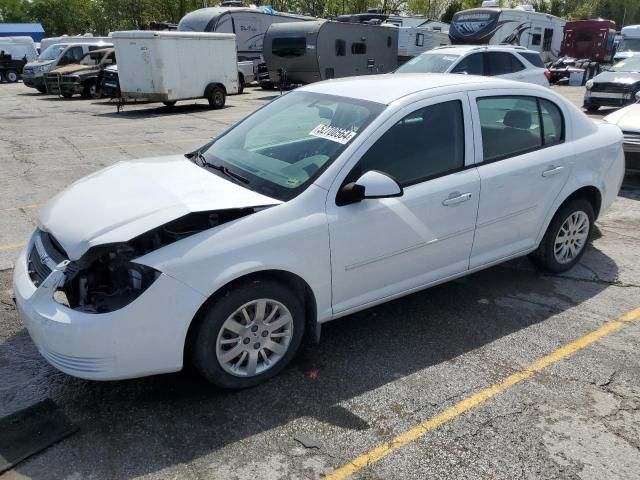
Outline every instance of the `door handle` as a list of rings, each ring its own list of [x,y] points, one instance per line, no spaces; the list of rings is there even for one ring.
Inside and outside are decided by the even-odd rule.
[[[446,199],[441,203],[446,206],[456,205],[466,201],[470,200],[472,196],[472,193],[468,192],[467,193],[459,194],[457,192],[453,193]]]
[[[550,177],[559,173],[565,168],[561,166],[555,167],[552,166],[551,168],[546,170],[542,172],[542,176],[545,177]]]

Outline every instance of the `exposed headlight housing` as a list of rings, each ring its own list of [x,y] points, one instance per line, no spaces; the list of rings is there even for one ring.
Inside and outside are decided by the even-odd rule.
[[[594,84],[594,83],[593,79],[591,79],[586,82],[585,86],[587,90],[591,90]]]

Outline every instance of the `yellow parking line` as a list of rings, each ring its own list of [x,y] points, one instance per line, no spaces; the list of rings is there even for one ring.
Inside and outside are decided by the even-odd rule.
[[[627,313],[618,319],[607,323],[599,328],[544,357],[522,370],[507,377],[499,383],[478,392],[456,404],[452,407],[394,438],[391,442],[385,443],[371,450],[325,476],[324,480],[343,480],[409,444],[422,436],[468,411],[479,406],[491,398],[549,366],[566,358],[578,351],[606,336],[624,327],[626,323],[640,319],[640,307]]]
[[[0,244],[0,251],[4,250],[8,250],[17,249],[24,247],[25,243],[24,242],[20,242],[18,243]]]

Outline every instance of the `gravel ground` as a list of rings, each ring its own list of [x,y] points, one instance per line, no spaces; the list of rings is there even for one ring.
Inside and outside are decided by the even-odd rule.
[[[285,373],[264,385],[242,392],[219,392],[189,372],[126,381],[97,383],[73,378],[56,371],[41,358],[17,317],[11,299],[12,261],[34,226],[36,207],[72,181],[119,160],[183,152],[198,145],[278,94],[255,89],[229,100],[223,111],[210,111],[204,102],[186,102],[171,110],[155,105],[135,105],[117,115],[115,106],[104,101],[64,100],[38,95],[21,84],[0,85],[0,247],[0,417],[49,397],[81,428],[77,434],[18,465],[0,479],[72,479],[313,479],[329,472],[559,348],[640,305],[640,178],[628,178],[614,206],[598,221],[595,238],[578,267],[560,276],[541,275],[523,258],[347,317],[324,326],[321,345],[305,347]],[[538,373],[354,475],[362,479],[604,479],[640,479],[640,322],[636,322]],[[559,86],[558,91],[580,104],[582,89]],[[319,448],[306,448],[295,439],[306,439]]]

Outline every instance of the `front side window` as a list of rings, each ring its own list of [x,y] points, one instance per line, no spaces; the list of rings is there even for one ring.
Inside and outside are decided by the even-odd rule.
[[[306,37],[284,37],[282,38],[274,38],[272,41],[272,53],[277,56],[282,57],[292,57],[303,56],[306,51]]]
[[[366,44],[357,42],[356,43],[352,43],[351,48],[351,53],[356,55],[365,54],[366,54]]]
[[[520,155],[541,148],[564,142],[564,123],[561,111],[554,103],[547,100],[524,96],[499,96],[497,97],[486,97],[477,99],[477,103],[480,119],[483,149],[483,161],[486,163]]]
[[[411,113],[389,129],[364,155],[349,176],[349,181],[355,181],[360,176],[368,171],[375,170],[388,174],[398,181],[400,185],[407,186],[460,170],[464,167],[464,123],[461,101],[455,100],[425,107]]]
[[[247,188],[283,201],[294,197],[308,186],[346,147],[385,107],[381,104],[308,92],[291,92],[270,103],[245,119],[201,151],[208,162],[219,167],[224,167],[237,176],[241,177]],[[219,169],[212,168],[212,173],[222,175]]]
[[[484,53],[476,53],[463,58],[451,71],[451,73],[464,73],[472,75],[485,75],[484,57]]]
[[[62,65],[78,62],[83,55],[83,51],[82,47],[73,47],[67,50],[64,54],[59,63]]]

